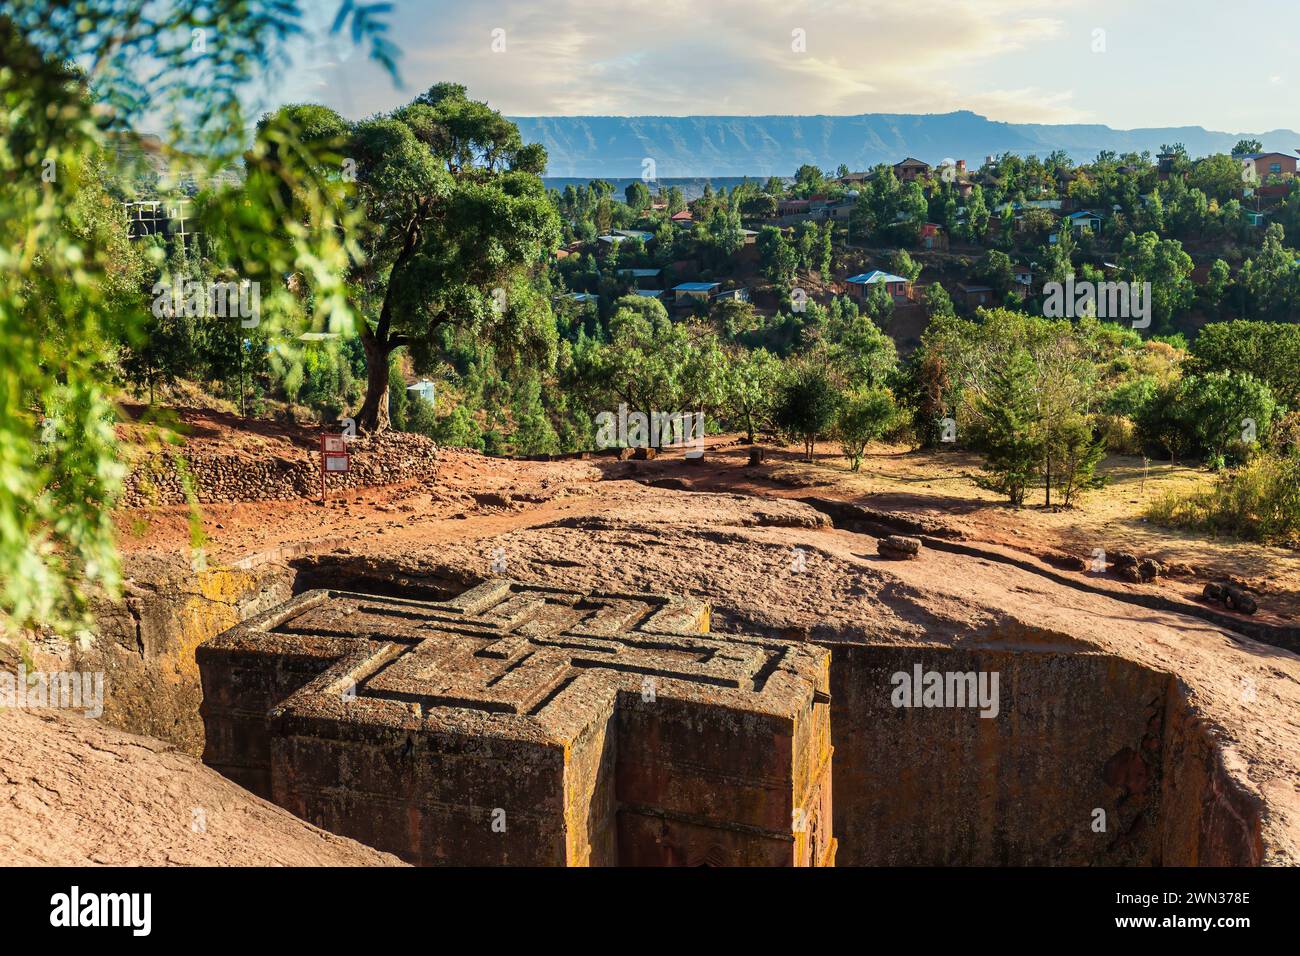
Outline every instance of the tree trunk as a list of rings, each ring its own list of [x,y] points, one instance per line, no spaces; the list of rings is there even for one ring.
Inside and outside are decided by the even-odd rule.
[[[357,419],[357,428],[370,432],[387,431],[390,427],[388,394],[389,388],[389,357],[393,348],[391,344],[382,341],[372,334],[364,331],[362,338],[367,367],[367,385],[365,398]]]
[[[371,329],[363,318],[360,331],[367,362],[367,389],[362,407],[357,417],[357,427],[368,432],[387,431],[391,426],[388,397],[389,385],[389,357],[394,349],[407,343],[403,336],[392,334],[393,280],[418,247],[419,230],[413,226],[407,231],[403,247],[391,270],[388,286],[375,329]]]

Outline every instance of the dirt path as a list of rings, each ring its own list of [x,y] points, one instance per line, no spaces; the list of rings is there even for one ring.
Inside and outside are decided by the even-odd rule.
[[[1111,486],[1085,498],[1079,507],[1056,511],[1031,506],[1019,511],[1003,506],[994,494],[978,489],[968,477],[978,471],[979,457],[961,453],[914,453],[888,446],[873,446],[858,474],[850,473],[834,445],[818,446],[816,464],[805,464],[795,450],[766,446],[763,465],[748,467],[749,447],[735,444],[735,435],[712,439],[703,465],[670,455],[651,461],[619,461],[607,457],[541,462],[496,459],[454,450],[443,450],[438,476],[433,481],[346,493],[324,505],[303,501],[204,505],[201,513],[204,548],[209,559],[225,561],[312,541],[415,546],[494,535],[575,515],[597,514],[611,506],[607,482],[619,479],[775,499],[802,499],[811,495],[937,520],[962,538],[1053,562],[1065,555],[1091,562],[1100,550],[1112,556],[1120,550],[1153,557],[1172,567],[1173,575],[1139,586],[1104,575],[1102,581],[1115,591],[1162,595],[1182,602],[1200,602],[1205,582],[1230,578],[1247,583],[1261,595],[1256,622],[1282,626],[1300,625],[1300,556],[1288,549],[1205,539],[1148,524],[1139,514],[1146,503],[1165,490],[1204,484],[1208,476],[1193,469],[1165,464],[1144,467],[1141,460],[1114,458],[1104,464]],[[192,540],[189,511],[181,506],[118,513],[123,550],[129,555],[189,561]],[[1096,584],[1093,572],[1076,571],[1080,583]]]
[[[1293,550],[1225,540],[1216,541],[1153,525],[1141,516],[1145,506],[1163,492],[1205,485],[1212,478],[1196,469],[1159,462],[1144,467],[1141,459],[1111,457],[1102,466],[1111,483],[1070,509],[1048,510],[1032,504],[1018,511],[1005,506],[994,494],[977,488],[969,476],[979,473],[979,456],[965,453],[912,452],[899,447],[873,446],[857,474],[851,473],[835,445],[818,445],[816,464],[805,464],[796,450],[767,447],[764,465],[747,468],[747,448],[720,449],[706,469],[692,468],[675,459],[642,463],[632,476],[642,480],[678,478],[700,491],[731,491],[775,498],[803,498],[813,495],[867,506],[873,509],[935,519],[970,542],[982,542],[1051,560],[1066,555],[1091,562],[1100,550],[1112,556],[1121,550],[1152,557],[1173,568],[1175,575],[1141,586],[1108,578],[1117,589],[1162,594],[1184,601],[1199,601],[1205,582],[1230,578],[1246,582],[1261,595],[1258,621],[1285,626],[1300,625],[1300,554]],[[627,462],[606,466],[607,474],[626,474]],[[1089,572],[1077,572],[1081,581],[1093,577]]]

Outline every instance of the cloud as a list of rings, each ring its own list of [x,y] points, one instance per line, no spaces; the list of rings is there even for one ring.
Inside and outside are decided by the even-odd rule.
[[[1063,24],[1057,15],[1071,0],[949,0],[941,5],[904,0],[823,0],[792,9],[788,0],[656,0],[633,5],[595,0],[514,1],[455,4],[439,2],[399,5],[391,34],[403,49],[402,71],[410,87],[403,96],[373,68],[353,62],[342,67],[314,67],[328,85],[330,101],[352,113],[385,110],[434,82],[447,79],[466,84],[473,95],[512,115],[614,114],[637,115],[929,112],[974,108],[1006,121],[1074,121],[1083,115],[1070,106],[1070,91],[1050,88],[1050,77],[1036,88],[1008,90],[981,87],[979,68],[1060,37]],[[505,30],[505,53],[491,51],[492,30]],[[806,53],[793,48],[793,30],[805,31]]]

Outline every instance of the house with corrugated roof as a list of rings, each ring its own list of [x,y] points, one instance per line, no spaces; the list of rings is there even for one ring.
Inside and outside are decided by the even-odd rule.
[[[700,301],[707,302],[721,286],[721,282],[685,282],[678,285],[672,290],[674,294],[674,300],[676,304],[686,304],[692,301]]]
[[[846,278],[846,290],[851,297],[860,300],[865,300],[874,286],[882,284],[896,303],[905,302],[910,298],[911,284],[908,279],[878,269]]]

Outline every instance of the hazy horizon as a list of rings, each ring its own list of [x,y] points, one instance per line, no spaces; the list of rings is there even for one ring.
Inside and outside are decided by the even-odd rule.
[[[603,0],[555,0],[543,6],[514,0],[484,0],[469,7],[438,0],[399,3],[389,15],[389,35],[400,48],[401,87],[343,38],[329,34],[329,9],[312,15],[287,67],[260,97],[268,108],[297,101],[323,102],[353,119],[393,109],[440,80],[459,82],[507,116],[596,117],[940,115],[967,110],[997,122],[1102,125],[1118,130],[1197,126],[1223,132],[1292,129],[1300,125],[1294,104],[1295,64],[1300,61],[1300,7],[1271,0],[1248,0],[1233,9],[1233,23],[1256,23],[1248,59],[1223,39],[1221,10],[1209,0],[1135,6],[1115,0],[984,0],[946,5],[941,15],[906,0],[881,0],[866,7],[829,0],[795,5],[769,0],[717,0],[688,4],[673,0],[634,10]]]

